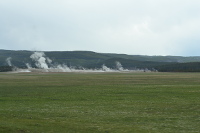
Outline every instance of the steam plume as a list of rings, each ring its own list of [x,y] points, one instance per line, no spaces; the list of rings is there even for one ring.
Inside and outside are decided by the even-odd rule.
[[[46,55],[42,52],[33,52],[35,53],[31,55],[30,58],[37,63],[34,64],[39,68],[44,69],[48,69],[49,68],[46,62],[46,58],[44,56]]]
[[[10,66],[12,66],[11,59],[13,58],[9,57],[6,59],[7,64]]]
[[[102,70],[107,72],[112,71],[114,71],[112,69],[106,66],[105,65],[104,63],[102,66]]]
[[[124,69],[121,64],[120,62],[116,61],[116,66],[117,70],[121,71],[125,70]]]

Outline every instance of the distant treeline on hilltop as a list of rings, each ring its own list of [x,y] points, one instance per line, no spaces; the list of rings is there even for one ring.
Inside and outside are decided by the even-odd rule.
[[[78,67],[91,68],[89,69],[97,68],[101,68],[103,64],[109,67],[114,69],[116,66],[116,61],[120,62],[122,65],[124,69],[134,70],[135,69],[143,69],[156,70],[162,72],[200,72],[200,58],[199,56],[193,57],[171,56],[151,56],[133,55],[119,54],[103,53],[99,53],[88,51],[43,51],[45,54],[45,56],[52,60],[53,65],[54,64],[65,64],[69,66]],[[4,71],[8,71],[12,70],[12,65],[13,66],[15,66],[19,68],[25,68],[27,67],[26,63],[30,64],[32,67],[36,67],[34,62],[30,57],[33,53],[33,51],[24,51],[0,50],[0,72]],[[8,63],[7,59],[9,58],[12,64],[13,65],[9,64]]]

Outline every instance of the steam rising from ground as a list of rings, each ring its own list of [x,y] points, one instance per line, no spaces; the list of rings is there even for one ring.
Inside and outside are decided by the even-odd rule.
[[[36,52],[29,57],[34,61],[35,61],[35,65],[39,68],[44,69],[49,69],[49,68],[46,62],[46,58],[44,56],[46,55],[42,52]]]
[[[35,62],[35,66],[38,68],[34,68],[28,63],[26,63],[27,69],[21,69],[15,68],[15,71],[22,72],[141,72],[148,71],[150,70],[138,69],[132,70],[124,69],[121,63],[117,61],[116,64],[116,69],[112,69],[108,67],[104,64],[103,63],[102,68],[97,69],[93,69],[81,68],[78,69],[74,67],[69,67],[65,64],[60,64],[56,65],[52,64],[52,60],[45,55],[44,52],[35,52],[29,57]],[[11,59],[11,57],[10,57],[6,59],[7,64],[10,66],[12,66]]]
[[[125,70],[120,62],[116,61],[116,66],[117,70],[122,71],[124,71]]]
[[[11,59],[13,58],[9,57],[6,59],[6,63],[10,66],[12,66]]]

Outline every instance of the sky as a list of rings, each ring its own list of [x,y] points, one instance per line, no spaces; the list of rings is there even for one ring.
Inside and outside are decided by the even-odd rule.
[[[135,55],[167,55],[190,56],[200,56],[200,1],[198,0],[116,0],[0,0],[0,49],[13,50],[27,50],[50,51],[72,51],[76,50],[87,51],[92,51],[102,53],[117,53]]]

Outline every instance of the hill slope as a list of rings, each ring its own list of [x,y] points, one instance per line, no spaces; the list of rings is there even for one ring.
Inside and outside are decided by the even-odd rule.
[[[52,60],[52,64],[65,64],[69,66],[80,66],[88,68],[98,68],[102,67],[103,64],[111,68],[116,68],[116,61],[120,62],[125,69],[131,69],[142,68],[142,69],[146,68],[151,69],[155,68],[160,71],[178,71],[178,69],[182,71],[199,71],[198,67],[199,67],[200,58],[199,56],[195,57],[191,57],[171,56],[151,56],[133,55],[119,54],[99,53],[88,51],[44,51],[46,57],[50,58]],[[24,51],[0,50],[0,66],[8,66],[8,64],[9,58],[13,66],[22,68],[26,67],[26,63],[32,64],[30,65],[34,67],[35,67],[35,62],[29,57],[35,52],[31,51]]]

